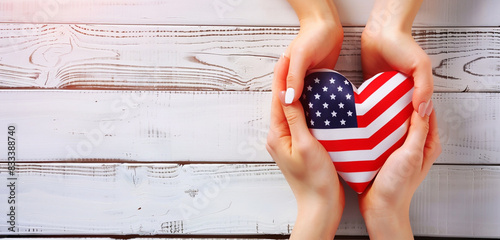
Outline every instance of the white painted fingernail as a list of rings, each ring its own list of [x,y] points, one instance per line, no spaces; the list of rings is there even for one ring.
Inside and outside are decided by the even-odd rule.
[[[420,117],[424,117],[426,108],[426,104],[427,103],[423,102],[419,105],[418,112],[418,113]]]
[[[285,104],[290,104],[292,103],[294,98],[295,92],[293,88],[289,88],[286,90],[285,99]]]
[[[419,106],[418,113],[420,117],[424,117],[426,113],[427,107],[429,104],[430,100],[426,102],[422,102]]]
[[[432,114],[433,107],[433,103],[431,100],[427,105],[427,107],[425,113],[427,116],[430,116],[431,112]]]

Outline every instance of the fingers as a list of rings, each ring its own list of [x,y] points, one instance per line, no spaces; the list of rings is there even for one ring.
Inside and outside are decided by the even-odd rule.
[[[281,57],[276,64],[274,68],[274,73],[273,77],[272,90],[271,114],[270,117],[270,129],[268,134],[266,147],[269,153],[274,157],[275,152],[279,151],[277,147],[281,145],[281,140],[284,139],[283,136],[290,136],[290,133],[286,118],[283,111],[281,102],[279,98],[280,93],[281,89],[285,86],[285,80],[288,67],[288,61],[282,57]]]
[[[303,108],[299,101],[293,101],[291,104],[286,101],[287,99],[288,89],[286,93],[281,93],[282,109],[287,122],[290,133],[292,137],[292,141],[296,142],[301,140],[305,140],[310,139],[311,135],[308,129],[306,122]],[[287,65],[289,61],[289,67],[285,67],[277,70],[288,70],[287,79],[286,83],[288,87],[290,73],[293,64],[291,59],[289,59],[285,56],[283,59],[283,65]],[[277,83],[277,87],[281,86],[286,82],[284,81],[285,71],[280,71],[276,76],[276,81],[281,81],[281,83]],[[298,82],[293,82],[297,85],[294,86],[300,87],[300,91],[303,87],[303,80],[304,76],[302,74],[302,81]],[[300,96],[301,91],[296,94]]]
[[[408,135],[406,140],[404,144],[407,148],[414,150],[416,152],[423,152],[428,134],[429,130],[429,115],[431,114],[433,107],[432,101],[430,101],[426,109],[423,110],[425,116],[421,118],[418,112],[414,111],[411,117],[410,123],[411,123],[408,131]]]
[[[434,110],[430,115],[429,122],[429,130],[426,141],[424,151],[424,156],[423,165],[422,169],[427,172],[429,170],[440,154],[442,150],[441,149],[441,145],[439,137],[437,122],[436,114]]]
[[[283,95],[282,90],[286,84],[284,80],[288,71],[289,60],[283,56],[282,56],[275,65],[273,78],[272,89],[273,97],[272,101],[271,114],[271,124],[276,124],[281,125],[280,123],[287,120],[286,119],[281,106],[283,102],[283,98],[284,94]],[[277,127],[272,125],[271,127]]]
[[[413,71],[413,76],[415,87],[412,99],[413,106],[417,111],[419,113],[420,117],[424,117],[427,108],[433,92],[433,86],[432,69],[431,62],[428,56],[421,50],[420,56],[416,60],[415,67]]]
[[[286,85],[285,104],[290,104],[298,99],[302,92],[304,81],[305,74],[309,67],[310,66],[309,53],[306,49],[300,46],[300,47],[293,48],[291,52],[284,58],[289,58],[290,60],[289,70],[286,79]]]

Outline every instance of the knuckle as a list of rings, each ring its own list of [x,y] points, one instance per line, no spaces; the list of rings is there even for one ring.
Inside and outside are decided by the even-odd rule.
[[[314,146],[313,141],[309,140],[311,139],[305,140],[306,139],[301,139],[297,142],[296,146],[296,150],[302,155],[304,155],[313,150]]]
[[[442,153],[442,146],[439,142],[436,146],[435,151],[438,156]]]
[[[304,55],[308,53],[308,48],[301,45],[298,46],[296,46],[293,50],[293,54],[295,55],[304,56],[306,56]]]
[[[266,145],[266,149],[269,153],[274,152],[275,149],[277,145],[278,140],[272,132],[269,132],[267,136]]]
[[[432,69],[432,63],[430,57],[424,52],[417,58],[416,62],[417,66],[420,66],[421,68],[428,69]]]
[[[410,149],[406,149],[403,153],[402,155],[402,159],[404,159],[399,166],[399,171],[398,173],[402,176],[407,176],[413,173],[417,170],[421,169],[423,157],[423,153],[420,151],[418,151]]]
[[[293,84],[296,80],[297,82],[298,76],[293,72],[289,72],[286,79],[287,83],[290,83],[288,84],[292,83]]]
[[[288,109],[285,112],[286,118],[289,126],[293,126],[297,124],[299,120],[299,116],[298,116],[297,112],[292,109],[291,108],[290,106],[286,106],[284,107]]]
[[[431,153],[437,155],[435,156],[439,156],[442,152],[442,146],[439,140],[440,139],[436,137],[429,141],[428,145],[431,151]]]

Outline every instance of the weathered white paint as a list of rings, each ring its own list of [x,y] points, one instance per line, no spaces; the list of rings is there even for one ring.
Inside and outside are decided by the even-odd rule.
[[[269,123],[271,92],[234,92],[230,91],[214,92],[169,92],[157,91],[133,92],[129,91],[47,90],[2,90],[0,94],[0,128],[6,133],[8,124],[15,124],[17,129],[18,153],[19,160],[32,162],[59,161],[72,161],[80,159],[89,159],[127,161],[206,161],[267,162],[272,161],[265,148],[266,139]],[[500,164],[500,117],[500,95],[496,93],[436,93],[434,98],[444,150],[438,161],[442,163],[479,164]],[[0,161],[6,161],[7,148],[0,148]],[[0,138],[0,146],[6,146],[6,138]]]
[[[297,33],[298,27],[274,27],[298,25],[295,14],[285,0],[228,1],[224,0],[203,1],[195,0],[159,1],[115,0],[96,1],[76,0],[5,0],[0,3],[0,87],[82,89],[77,91],[59,90],[42,91],[24,90],[0,90],[0,201],[5,202],[6,127],[13,122],[17,128],[19,166],[18,196],[21,236],[52,234],[113,235],[142,234],[235,234],[288,233],[293,225],[296,210],[293,197],[278,169],[272,164],[231,164],[235,161],[248,162],[271,161],[263,146],[268,125],[270,96],[269,92],[272,68],[277,58]],[[499,1],[425,0],[415,22],[414,37],[432,59],[436,91],[467,91],[499,92],[500,88],[499,48]],[[461,166],[438,165],[433,168],[413,199],[411,214],[415,234],[425,236],[500,237],[500,213],[497,206],[500,201],[500,170],[498,166],[465,165]],[[500,98],[497,93],[443,93],[434,95],[444,151],[438,162],[442,164],[500,164],[499,126]],[[345,27],[345,40],[337,69],[359,84],[361,80],[359,38],[362,27]],[[344,26],[363,26],[374,1],[356,0],[340,0],[336,2]],[[356,194],[348,192],[347,205],[338,234],[366,234],[356,205]],[[69,149],[90,144],[89,155],[71,154]],[[0,209],[0,236],[5,234],[6,214]],[[181,165],[187,161],[202,161],[208,163]],[[113,89],[121,91],[86,91],[89,89]],[[139,161],[133,164],[126,164],[121,161]],[[150,90],[138,95],[137,90]]]
[[[17,195],[19,210],[16,214],[20,233],[24,235],[41,234],[247,234],[287,234],[292,229],[296,214],[294,197],[278,168],[273,164],[195,164],[191,165],[163,164],[72,163],[36,164],[18,164]],[[434,236],[494,237],[500,235],[500,208],[493,208],[500,200],[500,167],[460,166],[434,166],[414,196],[411,208],[412,227],[415,235]],[[357,207],[356,194],[351,190],[347,190],[347,205],[337,234],[367,234]],[[4,232],[6,214],[0,214],[0,229]],[[5,176],[7,164],[0,164],[0,173]],[[6,199],[6,191],[1,191],[0,199]],[[2,187],[6,184],[3,176],[0,181]]]
[[[48,0],[44,1],[34,0],[3,0],[0,4],[0,22],[49,23],[88,23],[111,24],[155,24],[230,25],[288,26],[298,26],[298,20],[293,10],[285,0],[216,0],[210,1],[188,0],[160,0],[156,1],[120,0],[91,1],[85,0]],[[416,18],[415,26],[500,26],[500,19],[496,10],[500,8],[500,2],[493,0],[443,0],[437,1],[425,0]],[[366,23],[373,4],[373,0],[335,0],[342,24],[346,26],[362,26]]]
[[[46,25],[0,24],[0,30],[4,37],[0,38],[0,87],[45,88],[175,90],[213,90],[270,91],[274,63],[296,35],[298,28],[270,27],[173,26],[101,25]],[[414,37],[429,55],[432,61],[436,91],[500,91],[500,73],[499,66],[500,49],[491,46],[500,40],[500,28],[420,28],[414,31]],[[341,72],[357,85],[363,81],[360,63],[360,37],[362,28],[345,28],[345,39],[338,63],[335,69]]]

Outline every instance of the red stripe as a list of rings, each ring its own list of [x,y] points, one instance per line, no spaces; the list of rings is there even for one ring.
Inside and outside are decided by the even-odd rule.
[[[377,118],[398,100],[413,88],[413,81],[404,80],[400,85],[395,88],[385,97],[367,112],[363,115],[357,116],[358,127],[361,128],[367,127],[371,123]]]
[[[357,139],[331,140],[321,140],[320,142],[325,148],[328,152],[337,151],[367,150],[369,150],[374,147],[398,128],[408,119],[411,114],[413,110],[412,104],[410,103],[392,119],[369,138]]]
[[[374,171],[378,170],[385,162],[388,157],[397,149],[402,146],[406,138],[406,133],[404,136],[388,149],[380,156],[377,159],[373,160],[354,161],[350,162],[334,162],[335,167],[337,171],[342,172],[355,172]]]
[[[385,72],[371,82],[369,84],[360,94],[354,92],[355,103],[361,103],[365,100],[373,93],[378,89],[386,82],[398,73],[397,71],[393,71],[389,72]]]
[[[352,189],[358,193],[362,193],[371,182],[371,181],[361,183],[357,183],[349,182],[346,181],[346,182]]]

